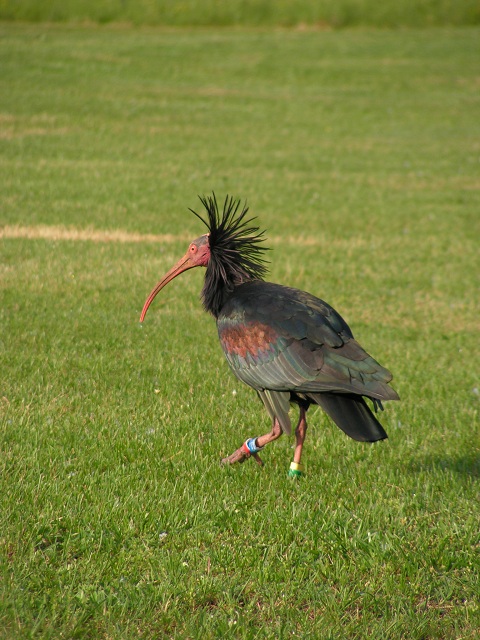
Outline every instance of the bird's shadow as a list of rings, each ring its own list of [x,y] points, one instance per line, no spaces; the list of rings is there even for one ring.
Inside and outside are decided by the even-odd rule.
[[[476,453],[470,453],[472,454],[447,456],[431,455],[425,456],[421,459],[414,460],[409,465],[411,470],[416,472],[433,470],[452,471],[461,475],[476,478],[480,478],[480,455]]]

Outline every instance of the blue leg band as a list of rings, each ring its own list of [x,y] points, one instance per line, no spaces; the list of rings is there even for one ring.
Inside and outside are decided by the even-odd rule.
[[[256,438],[250,438],[244,443],[244,447],[248,450],[250,454],[254,454],[259,452],[264,448],[262,447],[257,447],[256,444]]]

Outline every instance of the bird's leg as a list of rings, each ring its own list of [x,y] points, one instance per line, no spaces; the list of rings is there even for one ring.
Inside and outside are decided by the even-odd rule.
[[[307,427],[306,416],[306,412],[304,408],[300,406],[300,412],[299,421],[296,428],[295,432],[296,440],[296,444],[294,456],[294,462],[300,465],[303,446],[306,435]]]
[[[258,448],[262,448],[279,438],[283,432],[279,422],[275,417],[272,427],[271,431],[267,434],[260,436],[256,439],[256,444]]]
[[[291,464],[289,474],[291,476],[299,476],[303,474],[303,465],[301,465],[301,458],[303,446],[307,431],[306,410],[300,405],[300,414],[298,423],[295,431],[296,443],[293,462]]]
[[[238,449],[234,453],[228,457],[223,459],[222,463],[233,464],[237,462],[242,463],[252,455],[258,464],[262,466],[263,462],[257,452],[253,452],[250,450],[252,446],[258,450],[263,449],[264,446],[277,439],[282,435],[282,429],[277,419],[275,418],[271,431],[264,435],[248,440]]]

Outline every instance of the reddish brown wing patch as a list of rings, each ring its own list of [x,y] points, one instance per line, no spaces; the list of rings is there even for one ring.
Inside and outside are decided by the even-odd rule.
[[[245,359],[248,353],[255,359],[260,352],[268,351],[271,346],[276,342],[279,336],[270,326],[260,323],[251,323],[246,325],[231,326],[222,328],[220,334],[220,338],[224,349],[230,354],[235,354]]]

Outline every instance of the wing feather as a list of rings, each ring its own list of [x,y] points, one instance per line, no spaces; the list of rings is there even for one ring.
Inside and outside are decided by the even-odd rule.
[[[330,392],[359,394],[380,400],[399,399],[396,393],[388,384],[392,378],[391,374],[367,353],[354,338],[347,324],[335,310],[322,300],[301,291],[259,281],[254,281],[238,286],[219,315],[217,322],[220,340],[228,362],[237,377],[257,390],[270,414],[277,415],[284,431],[291,427],[286,424],[287,407],[291,392],[302,393],[314,393]]]

